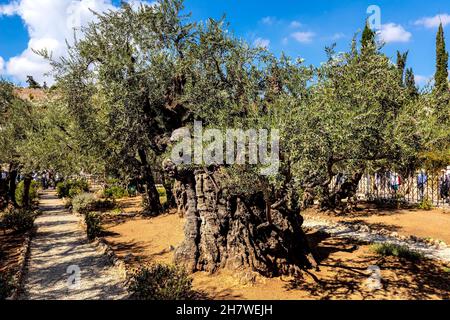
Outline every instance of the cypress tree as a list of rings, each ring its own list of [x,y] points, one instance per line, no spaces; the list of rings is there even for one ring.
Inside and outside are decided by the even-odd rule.
[[[414,73],[412,68],[408,68],[407,70],[406,68],[405,79],[405,85],[410,96],[411,97],[413,98],[418,97],[419,93],[415,82],[415,78]]]
[[[448,81],[448,52],[446,51],[446,47],[443,27],[441,22],[437,35],[436,40],[436,64],[435,85],[435,89],[439,92],[444,92],[449,90]]]
[[[369,24],[366,20],[366,24],[362,34],[361,43],[361,49],[362,53],[374,52],[376,48],[376,43],[375,39],[376,33],[371,29]]]
[[[397,52],[397,66],[399,73],[399,79],[400,85],[404,86],[404,78],[406,65],[407,59],[409,53],[408,51],[404,53],[403,54],[398,51]]]

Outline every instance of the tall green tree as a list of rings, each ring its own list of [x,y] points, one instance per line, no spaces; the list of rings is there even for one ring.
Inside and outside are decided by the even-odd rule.
[[[405,85],[409,95],[411,98],[415,98],[418,97],[419,93],[415,80],[415,76],[412,68],[407,68],[405,74]]]
[[[448,81],[448,60],[449,56],[446,50],[446,46],[443,25],[440,23],[436,38],[436,62],[435,85],[435,89],[439,92],[448,92],[449,88]]]
[[[401,85],[404,85],[405,70],[407,62],[407,59],[409,52],[399,53],[401,52],[397,51],[397,62],[396,62],[399,73],[399,81]]]
[[[14,206],[18,206],[15,198],[16,178],[19,172],[25,177],[24,198],[23,205],[26,207],[30,205],[29,198],[29,189],[31,182],[32,165],[27,165],[33,162],[23,151],[24,146],[27,144],[31,136],[36,132],[38,115],[35,110],[31,102],[20,99],[17,94],[16,89],[13,85],[4,81],[0,81],[0,113],[2,117],[0,119],[0,163],[5,164],[9,164],[9,200]]]
[[[376,51],[376,32],[372,30],[368,21],[366,21],[365,27],[362,33],[361,42],[361,50],[363,54],[366,53],[372,53]]]
[[[123,178],[139,179],[145,189],[145,212],[150,215],[158,215],[162,210],[155,184],[155,168],[159,168],[160,164],[153,163],[152,159],[165,153],[171,133],[183,125],[182,119],[188,119],[188,110],[181,98],[190,75],[190,51],[194,42],[193,25],[187,21],[187,16],[182,14],[183,2],[178,0],[165,0],[154,6],[144,5],[135,10],[128,4],[123,2],[121,10],[107,12],[98,16],[98,21],[90,24],[84,31],[84,38],[71,47],[69,58],[53,62],[59,84],[63,91],[70,113],[75,119],[84,143],[91,154],[104,159],[108,170],[113,170]]]

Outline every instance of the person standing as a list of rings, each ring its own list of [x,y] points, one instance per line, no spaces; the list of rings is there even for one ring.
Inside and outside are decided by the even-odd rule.
[[[421,202],[424,198],[425,189],[427,182],[428,178],[424,169],[422,169],[419,173],[418,177],[417,178],[417,184],[419,195],[420,200]]]
[[[442,174],[439,181],[439,187],[440,195],[441,199],[445,202],[449,202],[450,186],[450,174],[447,173],[447,170],[443,169],[445,170],[442,170]]]

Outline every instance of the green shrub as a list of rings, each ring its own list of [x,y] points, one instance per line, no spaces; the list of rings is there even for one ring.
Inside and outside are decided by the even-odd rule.
[[[59,198],[66,198],[68,195],[69,188],[67,182],[59,182],[56,187],[56,191]]]
[[[108,186],[119,185],[120,185],[120,181],[121,182],[119,179],[115,178],[108,178],[106,179],[106,183]]]
[[[90,211],[94,209],[94,206],[96,202],[96,199],[94,195],[90,193],[83,193],[76,195],[72,200],[72,205],[73,211],[77,212],[81,214],[86,214]]]
[[[161,205],[165,205],[167,202],[167,193],[165,188],[161,186],[158,186],[157,189],[158,192]]]
[[[128,193],[126,189],[120,186],[112,186],[104,189],[104,194],[107,199],[119,199],[128,196]]]
[[[406,259],[406,260],[415,261],[421,260],[424,257],[421,253],[411,250],[407,247],[389,243],[385,243],[383,244],[375,244],[371,246],[372,251],[381,256],[385,257],[389,256],[393,256]]]
[[[192,286],[192,280],[184,270],[180,269],[175,266],[171,266],[159,264],[156,264],[140,268],[131,275],[129,290],[130,290],[132,299],[139,300],[186,300],[193,299],[194,293]]]
[[[15,194],[17,204],[19,204],[19,206],[23,206],[24,188],[24,181],[21,181],[17,186]],[[39,186],[38,182],[33,180],[31,183],[29,193],[30,201],[36,200],[38,197],[38,190]]]
[[[0,272],[0,300],[4,300],[9,297],[12,293],[12,292],[15,287],[13,282],[13,278],[11,274],[7,272]]]
[[[136,197],[137,195],[137,190],[136,186],[129,186],[127,189],[128,195],[131,197]]]
[[[427,197],[425,197],[418,205],[418,209],[422,210],[426,210],[428,211],[433,209],[433,204],[431,200]]]
[[[82,214],[86,214],[91,211],[102,211],[114,209],[116,205],[113,201],[96,199],[95,195],[91,193],[84,193],[77,195],[72,199],[70,199],[70,205],[75,212]]]
[[[85,214],[85,221],[87,229],[87,235],[90,240],[92,240],[101,235],[101,234],[103,230],[101,224],[101,218],[100,214],[92,212],[89,212]]]
[[[89,186],[87,181],[85,180],[79,179],[81,180],[68,180],[57,184],[56,190],[59,198],[74,198],[76,195],[90,191],[89,190]]]
[[[34,227],[34,222],[36,215],[36,213],[32,211],[24,209],[12,209],[5,212],[2,219],[2,223],[4,228],[13,230],[19,232],[24,232],[29,230]]]
[[[116,206],[115,202],[108,200],[97,200],[93,205],[93,210],[98,211],[112,210],[112,209],[116,208]]]

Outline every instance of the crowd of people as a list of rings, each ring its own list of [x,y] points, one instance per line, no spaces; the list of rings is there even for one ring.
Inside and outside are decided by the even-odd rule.
[[[382,196],[395,197],[401,193],[412,201],[422,201],[426,198],[432,198],[437,202],[450,204],[450,165],[446,169],[442,169],[438,175],[429,173],[424,169],[419,170],[415,176],[404,177],[400,174],[394,171],[385,171],[376,173],[373,175],[365,175],[362,180],[359,188],[361,192],[367,195],[371,198],[384,197]],[[336,178],[335,188],[346,182],[346,174],[339,174]]]
[[[61,181],[60,175],[52,170],[45,170],[41,172],[33,172],[32,177],[33,181],[39,182],[41,186],[44,190],[56,188],[57,183]],[[0,184],[2,185],[9,181],[9,172],[5,170],[0,170]],[[18,174],[16,180],[16,185],[25,179],[23,174]]]

